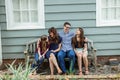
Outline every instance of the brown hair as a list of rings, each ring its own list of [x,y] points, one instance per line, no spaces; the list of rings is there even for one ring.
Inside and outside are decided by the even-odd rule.
[[[54,34],[54,37],[51,37],[50,35],[49,39],[49,43],[54,43],[52,42],[58,43],[59,41],[59,36],[56,29],[53,27],[51,27],[48,31],[49,35],[51,32]]]
[[[45,52],[47,50],[48,42],[46,41],[47,39],[47,35],[42,35],[41,38],[41,45],[42,49],[41,47],[42,50],[40,51]]]
[[[84,34],[84,30],[83,29],[79,27],[80,28],[78,28],[80,32],[81,32],[79,36],[80,40],[80,41],[77,41],[77,35],[75,35],[72,39],[72,45],[74,49],[75,47],[75,46],[77,43],[78,42],[78,47],[80,47],[84,45],[84,38],[85,40]]]
[[[68,22],[66,22],[65,21],[64,26],[69,25],[71,26],[72,25]]]

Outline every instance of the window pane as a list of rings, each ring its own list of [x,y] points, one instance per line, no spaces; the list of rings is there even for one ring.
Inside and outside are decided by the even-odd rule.
[[[20,12],[15,12],[15,9],[14,12],[14,21],[17,22],[24,22],[22,23],[26,22],[24,23],[28,22],[26,23],[31,22],[38,22],[38,11],[36,10],[38,10],[37,6],[38,8],[37,2],[38,4],[38,0],[13,0],[14,5],[13,6],[18,9],[19,7],[19,10],[16,10]]]
[[[120,8],[120,0],[116,0],[116,6],[119,6]]]
[[[108,7],[114,7],[116,4],[116,0],[108,0]]]
[[[20,0],[12,0],[13,4],[13,9],[18,9],[19,11],[20,7]]]
[[[107,7],[108,5],[108,0],[102,0],[102,5],[103,7]]]
[[[22,10],[27,9],[28,9],[28,0],[21,0],[21,8]]]
[[[105,20],[107,19],[107,11],[108,9],[107,8],[103,8],[102,11],[102,19]]]
[[[38,0],[30,0],[30,9],[37,9],[37,6]]]
[[[31,11],[31,22],[38,22],[38,12],[36,11]]]
[[[29,13],[27,11],[23,11],[22,14],[22,22],[29,22]]]
[[[14,22],[20,22],[20,11],[14,11]]]
[[[120,21],[120,8],[117,8],[116,11],[116,19],[119,19]]]
[[[108,9],[108,19],[111,20],[115,20],[116,15],[115,17],[116,13],[116,8],[112,8]]]

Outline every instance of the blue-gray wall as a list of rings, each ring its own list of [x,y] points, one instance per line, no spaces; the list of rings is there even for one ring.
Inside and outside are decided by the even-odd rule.
[[[89,38],[93,40],[96,48],[98,50],[97,53],[98,56],[109,55],[120,55],[120,26],[104,27],[96,27],[96,0],[45,0],[45,21],[46,29],[44,30],[40,29],[42,30],[33,29],[35,30],[7,30],[6,27],[6,19],[5,4],[5,0],[0,0],[0,25],[2,29],[2,43],[3,57],[4,59],[11,58],[22,58],[24,57],[23,52],[25,49],[25,43],[29,41],[38,38],[42,33],[47,34],[47,31],[49,27],[54,26],[60,30],[61,30],[62,26],[65,21],[69,21],[72,24],[73,28],[72,30],[74,31],[77,27],[83,27],[85,31],[85,35]]]

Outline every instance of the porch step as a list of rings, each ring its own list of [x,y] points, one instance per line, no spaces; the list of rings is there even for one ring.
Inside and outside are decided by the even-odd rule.
[[[34,79],[37,80],[47,80],[45,79],[50,80],[120,80],[120,75],[115,75],[112,74],[108,75],[85,75],[81,76],[77,75],[52,75],[54,76],[48,75],[30,75],[29,77],[34,80]]]

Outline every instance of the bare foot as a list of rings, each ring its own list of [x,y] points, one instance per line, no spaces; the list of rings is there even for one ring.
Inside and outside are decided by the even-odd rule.
[[[58,74],[61,75],[62,73],[61,69],[60,71],[59,69]]]
[[[85,75],[88,75],[89,73],[89,71],[87,69],[85,72]]]
[[[55,74],[51,73],[51,76]]]
[[[83,75],[81,70],[79,73],[80,76]]]

